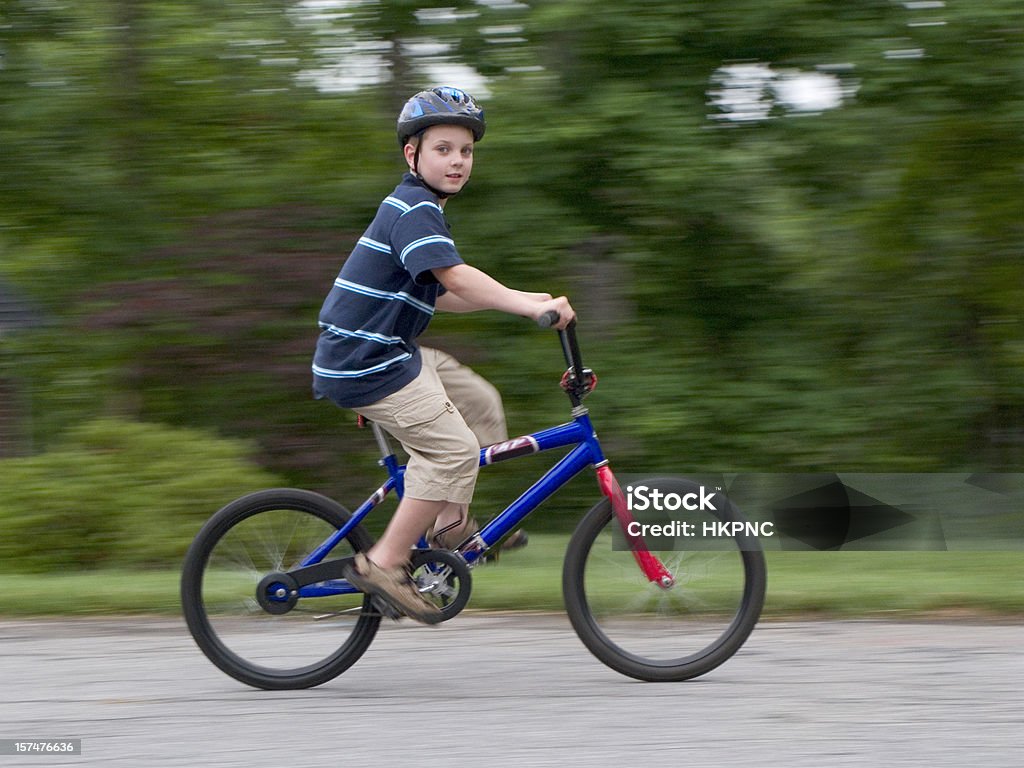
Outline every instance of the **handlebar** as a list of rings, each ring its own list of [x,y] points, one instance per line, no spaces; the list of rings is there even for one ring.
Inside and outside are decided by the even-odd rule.
[[[559,320],[560,316],[558,312],[554,310],[549,310],[542,315],[537,321],[538,326],[542,328],[549,328],[556,324]]]

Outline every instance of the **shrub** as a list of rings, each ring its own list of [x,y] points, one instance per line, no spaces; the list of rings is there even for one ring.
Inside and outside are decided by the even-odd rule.
[[[103,567],[177,565],[203,521],[221,506],[242,493],[278,484],[277,478],[249,462],[250,446],[244,442],[221,438],[207,432],[105,418],[74,427],[56,448],[38,456],[0,461],[0,569],[37,572]]]

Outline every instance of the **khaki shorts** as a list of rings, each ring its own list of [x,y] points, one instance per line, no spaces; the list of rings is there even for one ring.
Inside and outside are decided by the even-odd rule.
[[[500,395],[491,384],[447,354],[430,348],[421,348],[423,364],[420,376],[399,391],[371,405],[355,408],[356,412],[380,425],[398,440],[409,455],[405,478],[405,494],[412,498],[466,504],[471,502],[479,467],[479,451],[481,447],[508,439]]]

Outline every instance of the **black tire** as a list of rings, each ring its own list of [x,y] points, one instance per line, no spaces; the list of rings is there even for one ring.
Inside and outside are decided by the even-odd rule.
[[[298,689],[316,686],[335,678],[361,657],[373,639],[381,622],[379,613],[371,609],[369,598],[361,593],[299,599],[289,611],[267,611],[257,599],[257,585],[270,573],[287,571],[350,517],[342,506],[320,494],[294,489],[274,489],[253,493],[233,501],[210,518],[194,540],[184,560],[181,587],[181,597],[186,623],[198,647],[220,670],[246,684],[263,689]],[[348,556],[371,547],[372,538],[358,525],[328,554],[328,559]]]
[[[766,588],[765,557],[755,536],[738,536],[709,547],[684,550],[678,547],[654,553],[671,572],[676,584],[666,590],[648,580],[641,572],[632,552],[625,546],[609,500],[602,500],[583,517],[569,541],[563,572],[563,592],[568,616],[581,641],[602,663],[629,677],[652,682],[682,681],[705,674],[732,657],[746,641],[761,614]],[[743,521],[732,505],[718,505],[728,507],[717,513],[706,512],[707,520]]]

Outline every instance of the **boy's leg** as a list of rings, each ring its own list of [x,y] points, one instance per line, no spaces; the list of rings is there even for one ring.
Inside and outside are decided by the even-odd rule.
[[[482,447],[509,440],[504,409],[500,393],[491,383],[449,354],[436,349],[423,347],[421,351],[425,366],[429,365],[436,371],[446,393],[460,413]],[[468,508],[451,505],[440,514],[433,528],[435,544],[444,548],[452,548],[474,532],[478,525],[468,517]],[[527,537],[524,531],[520,530],[515,532],[506,539],[505,548],[511,549],[526,545]]]
[[[500,393],[491,383],[449,354],[430,348],[421,348],[424,364],[429,365],[436,371],[445,391],[477,438],[481,447],[508,440],[508,435],[504,409]]]
[[[365,592],[383,597],[390,604],[412,619],[432,625],[443,620],[443,613],[439,607],[419,591],[409,574],[408,563],[410,550],[438,514],[450,502],[415,499],[407,495],[402,499],[383,536],[368,552],[357,554],[352,565],[346,569],[345,575],[354,586]]]
[[[479,465],[479,443],[446,392],[432,364],[433,358],[427,354],[419,377],[400,391],[370,406],[356,409],[361,414],[377,423],[400,441],[409,455],[406,471],[404,496],[385,532],[368,554],[382,568],[393,568],[408,561],[409,550],[440,515],[443,522],[460,519],[471,500]]]
[[[382,597],[412,618],[425,623],[436,623],[444,617],[439,608],[419,592],[408,576],[407,568],[411,549],[436,519],[450,508],[463,509],[471,500],[479,465],[479,445],[474,435],[446,394],[437,374],[425,363],[419,377],[400,391],[370,406],[356,409],[360,414],[377,423],[400,441],[409,455],[404,482],[406,492],[380,540],[367,553],[358,555],[346,575],[357,588]]]
[[[403,566],[408,562],[410,549],[414,547],[423,533],[433,526],[438,530],[442,527],[442,520],[459,520],[459,510],[464,509],[465,505],[452,504],[446,501],[436,501],[413,498],[406,494],[400,502],[383,535],[366,554],[381,568],[390,569]],[[450,513],[448,508],[454,508]]]
[[[480,447],[507,440],[507,434],[504,411],[499,392],[488,381],[448,353],[428,347],[421,347],[423,366],[435,372],[446,394],[475,436]],[[433,532],[447,531],[445,542],[458,544],[469,532],[468,505],[450,504],[440,511],[435,521],[431,521]]]

